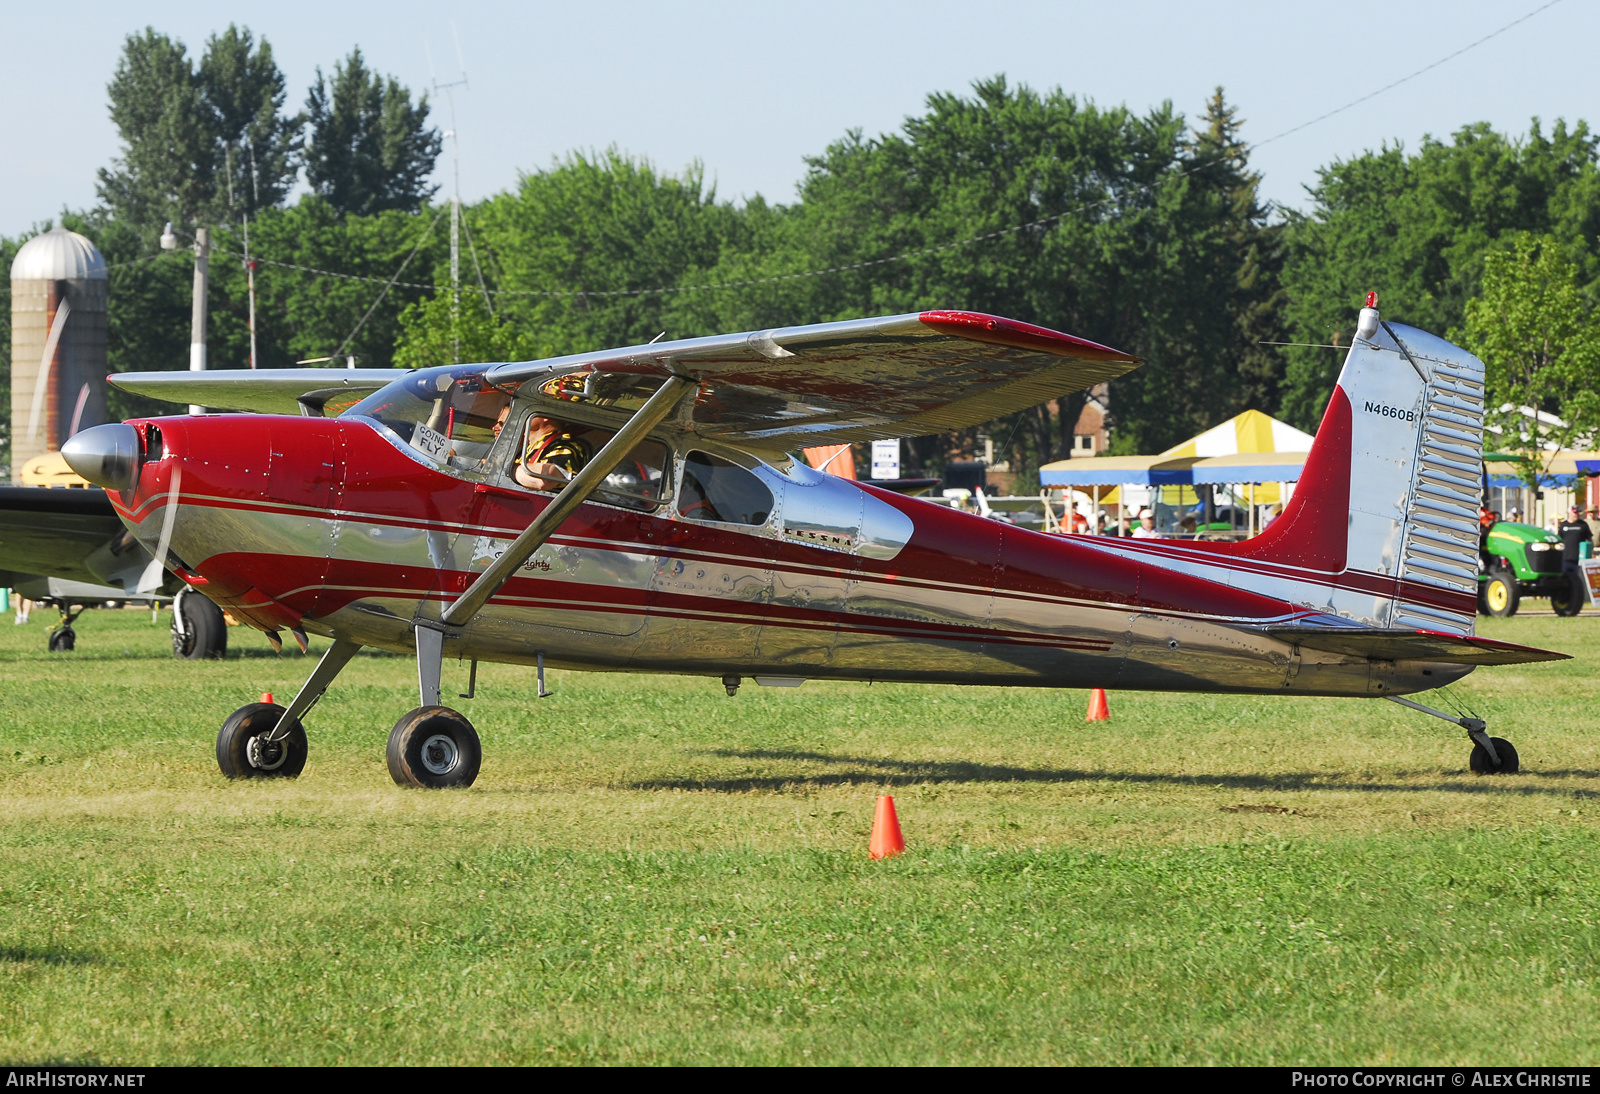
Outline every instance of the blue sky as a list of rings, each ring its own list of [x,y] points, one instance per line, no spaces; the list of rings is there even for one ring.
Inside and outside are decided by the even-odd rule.
[[[429,48],[438,80],[458,76],[454,23],[471,88],[456,92],[463,194],[469,201],[514,186],[519,172],[545,166],[568,150],[619,147],[675,172],[698,158],[724,197],[791,201],[804,161],[853,126],[874,133],[895,129],[934,90],[960,90],[991,74],[1140,110],[1168,99],[1192,118],[1217,83],[1242,110],[1247,140],[1263,140],[1418,69],[1539,7],[1543,0],[1301,3],[1008,2],[608,3],[359,3],[107,2],[81,0],[67,8],[14,4],[0,12],[0,38],[9,48],[0,76],[10,146],[0,178],[0,234],[13,235],[62,210],[93,204],[95,172],[118,152],[104,94],[125,35],[148,24],[184,40],[196,54],[209,34],[235,21],[270,39],[298,107],[318,65],[326,69],[358,43],[372,64],[419,91],[430,84]],[[1352,110],[1264,147],[1254,156],[1269,198],[1299,206],[1318,166],[1397,139],[1409,145],[1478,120],[1523,133],[1531,117],[1594,118],[1600,71],[1591,56],[1600,35],[1600,3],[1566,0],[1454,61]],[[433,117],[442,130],[450,124],[442,99]],[[440,160],[439,180],[448,184],[449,155]]]

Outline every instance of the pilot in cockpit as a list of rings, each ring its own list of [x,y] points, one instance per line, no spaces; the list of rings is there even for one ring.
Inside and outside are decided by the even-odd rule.
[[[526,423],[521,454],[514,468],[514,480],[525,488],[543,491],[559,491],[593,458],[593,446],[566,423],[536,414]],[[501,412],[494,426],[495,436],[499,435],[510,415],[511,409],[509,403]]]

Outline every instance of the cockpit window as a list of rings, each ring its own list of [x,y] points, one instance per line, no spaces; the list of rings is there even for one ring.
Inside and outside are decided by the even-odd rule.
[[[485,383],[483,366],[465,368],[428,370],[406,376],[377,391],[351,408],[346,414],[365,416],[380,422],[416,451],[432,461],[461,470],[481,470],[511,411],[512,393]]]
[[[678,510],[682,516],[697,520],[749,525],[764,525],[773,510],[774,502],[772,493],[755,474],[723,458],[700,451],[691,451],[684,461],[683,482],[679,495]]]

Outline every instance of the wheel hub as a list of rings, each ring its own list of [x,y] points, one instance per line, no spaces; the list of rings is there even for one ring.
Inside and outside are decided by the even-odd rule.
[[[261,770],[271,771],[281,767],[288,757],[287,741],[267,741],[264,736],[251,737],[246,746],[246,757],[251,766]]]
[[[1509,600],[1509,590],[1503,581],[1490,581],[1486,598],[1491,608],[1495,611],[1504,610]]]
[[[449,773],[457,764],[459,757],[459,751],[455,741],[450,736],[443,734],[434,734],[423,742],[420,752],[420,756],[423,767],[432,775],[443,775]]]

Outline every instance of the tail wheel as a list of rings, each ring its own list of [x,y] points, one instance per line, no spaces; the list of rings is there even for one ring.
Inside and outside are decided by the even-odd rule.
[[[70,625],[65,625],[51,632],[48,639],[48,648],[50,652],[72,652],[75,648],[76,632]]]
[[[1481,598],[1487,614],[1497,617],[1508,617],[1516,614],[1520,601],[1520,595],[1515,577],[1503,569],[1497,568],[1490,571],[1481,591]]]
[[[473,726],[462,714],[447,707],[432,706],[414,709],[399,720],[390,735],[386,755],[389,771],[395,782],[402,787],[442,788],[470,786],[478,775],[482,756],[481,742]]]
[[[1586,591],[1581,574],[1574,572],[1565,573],[1566,587],[1551,594],[1550,599],[1555,615],[1568,617],[1577,615],[1583,608],[1586,598]]]
[[[286,736],[276,741],[267,740],[286,710],[277,704],[252,703],[235,710],[222,725],[216,742],[216,756],[221,773],[229,779],[265,778],[294,778],[302,772],[308,756],[308,745],[304,728],[298,720],[291,721]]]
[[[1519,769],[1519,756],[1510,742],[1502,738],[1495,737],[1490,739],[1501,762],[1499,766],[1495,765],[1488,752],[1481,744],[1475,744],[1469,758],[1469,766],[1472,772],[1478,774],[1516,774]]]
[[[227,643],[227,626],[222,609],[201,593],[187,592],[174,601],[174,617],[172,635],[174,655],[187,660],[217,659],[225,656]],[[182,628],[180,632],[180,612]]]

